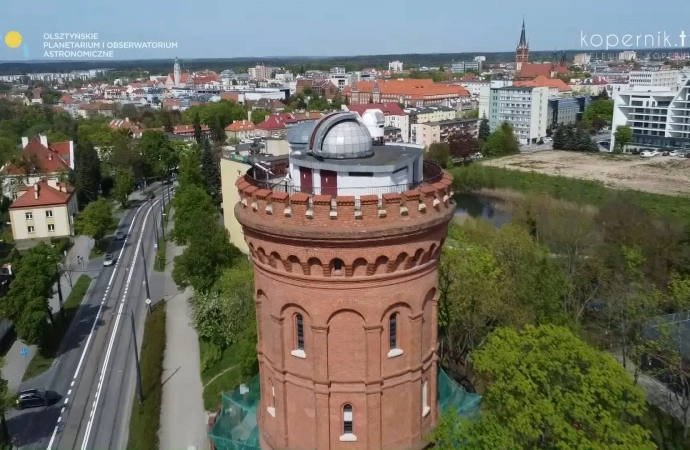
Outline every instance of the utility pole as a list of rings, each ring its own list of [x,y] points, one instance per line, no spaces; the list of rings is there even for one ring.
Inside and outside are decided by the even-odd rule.
[[[146,290],[147,299],[150,299],[150,294],[148,278],[147,273],[147,267],[145,255],[144,250],[143,242],[141,242],[140,245],[140,249],[142,253],[143,262],[144,266],[144,274]]]
[[[135,327],[134,314],[130,313],[132,331],[134,343],[133,342],[135,357],[137,374],[138,394],[140,404],[143,403],[143,391],[141,373],[138,351]]]
[[[161,208],[161,221],[162,235],[164,242],[165,240],[165,223],[164,218],[166,215],[163,208],[162,210]]]

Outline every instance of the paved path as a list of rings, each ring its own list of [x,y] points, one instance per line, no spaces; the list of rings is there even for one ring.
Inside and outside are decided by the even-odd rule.
[[[183,292],[179,292],[171,277],[172,259],[182,253],[183,249],[168,241],[167,252],[168,265],[166,266],[165,295],[167,302],[167,342],[164,362],[160,436],[160,449],[191,449],[202,450],[208,448],[208,439],[206,429],[206,414],[203,404],[203,388],[200,375],[200,353],[197,334],[191,323],[188,301],[193,293],[189,287]],[[173,228],[170,220],[168,229]],[[174,214],[171,210],[170,219]]]

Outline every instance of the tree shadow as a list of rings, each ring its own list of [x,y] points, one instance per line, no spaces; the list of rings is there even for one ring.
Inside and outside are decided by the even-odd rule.
[[[13,444],[13,448],[19,448],[25,446],[30,446],[35,447],[34,445],[45,439],[49,439],[54,431],[61,409],[60,402],[49,407],[34,408],[21,411],[14,410],[7,413],[7,424]]]

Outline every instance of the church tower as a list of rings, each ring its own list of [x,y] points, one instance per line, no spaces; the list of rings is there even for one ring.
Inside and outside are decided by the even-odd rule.
[[[233,211],[241,225],[253,261],[262,406],[256,412],[262,450],[392,450],[424,448],[424,436],[435,426],[437,418],[438,270],[439,258],[456,205],[451,198],[452,177],[433,162],[425,161],[422,149],[382,144],[377,138],[382,132],[384,119],[381,111],[374,111],[367,124],[353,113],[336,111],[315,122],[298,124],[288,131],[290,178],[267,181],[265,173],[251,169],[237,183],[240,200]]]
[[[180,64],[178,58],[175,58],[174,69],[173,73],[174,75],[174,85],[175,87],[179,87],[181,82],[181,71]]]
[[[520,38],[516,50],[516,71],[520,73],[523,63],[528,63],[529,57],[529,45],[526,37],[525,24],[523,17],[523,21]]]

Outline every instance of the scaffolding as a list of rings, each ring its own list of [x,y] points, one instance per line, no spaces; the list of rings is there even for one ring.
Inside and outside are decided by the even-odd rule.
[[[239,385],[232,393],[222,395],[222,406],[210,431],[209,436],[217,450],[260,450],[257,422],[257,409],[261,404],[260,381],[259,374],[248,383]],[[452,406],[464,417],[474,417],[479,411],[481,396],[467,392],[447,375],[443,369],[439,367],[438,376],[438,404],[441,412]]]

